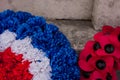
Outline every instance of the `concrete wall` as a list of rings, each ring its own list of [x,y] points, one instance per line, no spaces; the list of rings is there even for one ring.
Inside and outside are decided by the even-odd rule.
[[[94,4],[93,15],[93,24],[96,30],[101,29],[102,26],[105,25],[110,25],[114,27],[119,26],[120,26],[120,0],[95,0]]]
[[[8,8],[10,9],[19,10],[27,11],[31,12],[36,15],[41,15],[48,18],[53,19],[91,19],[91,16],[93,4],[93,0],[1,0],[0,3],[0,5],[3,5],[0,7],[0,11],[1,11]]]

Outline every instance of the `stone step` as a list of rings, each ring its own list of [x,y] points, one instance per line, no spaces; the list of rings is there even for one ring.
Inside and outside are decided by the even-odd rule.
[[[38,15],[43,16],[50,19],[91,19],[92,10],[93,6],[93,0],[33,0],[35,1],[31,0],[1,0],[0,3],[0,11],[2,11],[6,9],[12,9],[18,11],[18,10],[27,11],[33,13],[34,15]]]

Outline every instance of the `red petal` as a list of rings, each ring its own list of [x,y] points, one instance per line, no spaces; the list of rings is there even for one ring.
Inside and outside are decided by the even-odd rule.
[[[93,71],[95,69],[88,64],[90,63],[87,63],[87,62],[83,60],[79,60],[79,62],[78,63],[81,69],[87,72]]]
[[[115,70],[120,70],[120,60],[115,58],[114,65]]]
[[[102,37],[100,36],[103,36],[103,32],[99,32],[94,35],[94,40],[96,41],[100,41],[98,40]]]
[[[104,49],[100,49],[96,51],[96,54],[99,56],[112,56],[118,59],[120,58],[120,53],[119,55],[120,50],[116,48],[115,48],[113,53],[110,54],[106,53]]]
[[[111,32],[115,29],[111,26],[105,25],[107,26],[103,26],[102,31],[105,32],[111,33]]]
[[[120,26],[117,26],[115,29],[115,30],[120,31]]]
[[[99,56],[106,56],[107,55],[105,51],[103,50],[105,49],[100,49],[96,51],[96,54]]]
[[[101,38],[98,38],[100,39],[96,41],[99,42],[100,45],[103,50],[104,48],[107,44],[111,44],[111,42],[109,40],[109,36],[107,35],[105,36],[101,36]]]
[[[79,60],[81,60],[81,59],[86,61],[86,59],[88,55],[92,55],[90,52],[84,49],[85,50],[82,50],[79,56]]]
[[[91,76],[90,79],[91,80],[95,80],[99,79],[104,80],[104,76],[100,75],[102,74],[97,71],[94,71]]]
[[[105,57],[104,58],[104,59],[106,63],[106,67],[108,70],[108,68],[113,70],[114,62],[114,61],[113,57],[107,56]]]
[[[109,39],[111,42],[111,44],[112,42],[115,46],[120,47],[120,40],[119,42],[118,37],[120,33],[120,31],[116,30],[114,30],[110,36]]]
[[[112,80],[118,80],[117,77],[116,72],[117,71],[113,70],[112,75]]]
[[[95,43],[95,41],[88,41],[85,46],[85,49],[88,50],[89,48],[93,48],[93,46]]]
[[[80,80],[90,80],[88,77],[87,79],[82,76],[80,76]]]
[[[120,49],[119,49],[115,47],[115,49],[113,53],[110,55],[112,55],[117,58],[120,59]]]

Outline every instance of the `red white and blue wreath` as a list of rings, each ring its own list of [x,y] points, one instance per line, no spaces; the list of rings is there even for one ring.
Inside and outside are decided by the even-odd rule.
[[[30,13],[18,11],[19,12],[15,12],[10,10],[6,10],[6,11],[0,13],[0,80],[79,80],[80,78],[80,73],[79,69],[77,65],[77,55],[73,49],[71,47],[69,42],[66,38],[58,29],[55,25],[51,24],[47,24],[44,18],[42,17],[31,15]]]

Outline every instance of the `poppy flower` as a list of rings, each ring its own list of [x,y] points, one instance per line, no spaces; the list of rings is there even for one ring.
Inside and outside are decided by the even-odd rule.
[[[103,56],[108,55],[113,56],[117,58],[120,58],[120,53],[119,55],[120,50],[118,46],[115,44],[114,45],[114,41],[110,40],[110,37],[112,40],[112,35],[111,37],[112,33],[109,35],[105,35],[101,33],[103,32],[100,32],[98,33],[94,36],[95,41],[98,42],[101,47],[102,48],[99,48],[96,52],[97,55]]]
[[[81,52],[79,56],[79,60],[78,62],[79,66],[81,69],[81,78],[79,79],[84,80],[117,80],[116,71],[116,70],[120,70],[120,53],[119,55],[120,51],[120,27],[114,28],[111,26],[103,26],[102,31],[95,34],[94,36],[94,40],[92,41],[88,41],[85,46],[83,50]]]
[[[116,77],[113,75],[114,58],[113,57],[105,56],[103,57],[91,54],[87,51],[84,49],[80,54],[79,58],[79,62],[78,63],[81,69],[81,76],[80,80],[98,80],[96,79],[100,80],[99,79],[103,80],[107,80],[105,78],[107,77],[106,73],[107,75],[109,73],[112,78]],[[115,80],[117,79],[112,79]],[[103,74],[105,75],[102,75]]]
[[[90,67],[90,63],[88,61],[92,56],[92,54],[86,50],[82,50],[80,54],[78,63],[81,69],[87,72],[93,71],[94,69],[91,65]]]
[[[102,27],[102,32],[105,34],[109,34],[114,31],[114,28],[111,26],[107,25]]]
[[[94,41],[90,40],[92,41],[88,41],[85,46],[84,48],[86,52],[87,51],[91,53],[93,54],[91,55],[97,55],[92,53],[94,53],[99,49],[101,48],[100,44],[98,42]]]
[[[117,78],[115,70],[110,71],[112,72],[108,72],[105,74],[101,74],[100,72],[96,71],[94,71],[93,74],[92,72],[90,77],[89,80],[117,80]],[[84,79],[83,78],[83,80],[84,80]]]
[[[110,68],[112,70],[113,69],[114,61],[113,57],[106,56],[102,57],[98,56],[93,56],[88,62],[90,65],[89,66],[93,67],[95,71],[96,70],[100,72],[100,73],[104,73],[109,71]]]
[[[115,29],[111,26],[103,26],[102,31],[99,32],[94,35],[94,38],[95,40],[100,38],[102,36],[106,36],[111,34]]]
[[[92,47],[95,43],[95,41],[91,41],[93,40],[89,41],[85,44],[84,49],[88,50],[89,51],[93,50]]]
[[[78,63],[80,67],[82,70],[90,72],[96,70],[102,73],[103,71],[107,72],[110,67],[112,70],[114,63],[114,58],[113,57],[105,56],[100,57],[102,56],[96,56],[89,53],[84,50],[84,52],[83,50],[80,54],[81,58],[80,56],[79,61]],[[85,56],[87,57],[84,57]]]
[[[120,27],[116,27],[114,31],[113,31],[111,35],[108,36],[110,36],[109,39],[110,41],[118,47],[120,48]]]

